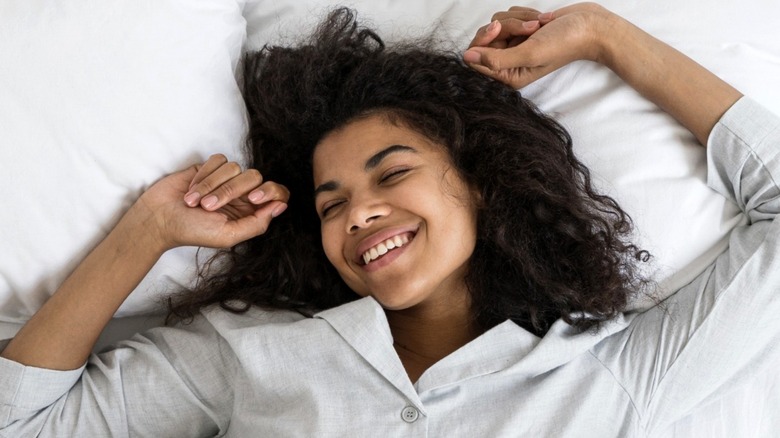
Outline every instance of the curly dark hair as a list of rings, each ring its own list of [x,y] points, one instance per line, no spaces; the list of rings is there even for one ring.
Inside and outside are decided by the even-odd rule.
[[[244,61],[245,98],[250,120],[248,151],[254,165],[266,178],[287,186],[292,193],[287,213],[274,220],[266,233],[219,254],[220,268],[202,277],[195,291],[171,308],[172,315],[189,318],[203,306],[216,303],[236,313],[255,305],[309,312],[341,305],[357,298],[326,259],[321,243],[320,224],[314,206],[311,156],[324,135],[368,114],[382,114],[396,124],[412,129],[445,146],[458,173],[470,186],[481,190],[476,247],[469,263],[466,281],[472,300],[472,315],[483,330],[509,319],[540,336],[559,318],[582,329],[596,326],[624,309],[631,294],[645,283],[637,267],[650,256],[629,242],[631,220],[615,201],[594,191],[588,169],[573,155],[571,139],[566,130],[514,90],[467,67],[458,53],[444,51],[422,40],[386,45],[375,32],[359,25],[353,11],[342,8],[331,12],[307,41],[295,47],[265,46],[261,51],[247,55]]]

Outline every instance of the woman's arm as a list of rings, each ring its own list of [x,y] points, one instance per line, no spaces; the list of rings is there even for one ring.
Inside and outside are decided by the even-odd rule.
[[[83,364],[103,329],[124,300],[156,262],[164,250],[159,240],[145,231],[154,228],[144,224],[151,219],[139,208],[133,207],[110,233],[87,257],[66,280],[57,291],[20,331],[0,355],[23,364],[40,368],[66,370],[78,368]]]
[[[0,355],[25,365],[56,370],[74,370],[84,363],[102,330],[122,303],[166,249],[185,245],[218,247],[228,247],[264,232],[271,220],[284,210],[289,194],[283,186],[270,182],[263,183],[261,175],[255,170],[242,171],[236,163],[230,163],[222,156],[214,156],[201,166],[195,166],[162,179],[141,196],[106,238],[92,251],[50,299],[19,332]]]
[[[628,316],[634,318],[630,327],[595,349],[594,353],[630,395],[634,406],[640,411],[648,436],[653,436],[698,407],[733,391],[753,376],[775,374],[780,358],[780,259],[780,144],[780,119],[748,98],[743,98],[730,108],[713,129],[708,144],[708,185],[739,206],[748,218],[748,224],[734,228],[729,237],[728,248],[705,271],[658,306],[643,313]]]
[[[470,47],[464,54],[464,60],[477,70],[517,88],[522,87],[547,74],[575,60],[589,60],[603,64],[612,70],[637,91],[669,113],[694,134],[701,144],[705,144],[714,125],[731,105],[742,96],[737,90],[686,56],[620,17],[594,3],[581,3],[543,14],[530,8],[514,7],[508,11],[496,13],[492,24],[479,29]]]
[[[569,62],[580,59],[595,61],[606,65],[637,90],[675,117],[708,146],[708,185],[738,205],[750,222],[734,229],[729,237],[729,247],[707,270],[660,305],[640,314],[627,315],[632,321],[629,327],[604,341],[592,351],[630,397],[649,436],[657,434],[698,407],[727,394],[752,375],[773,371],[780,362],[780,321],[776,316],[780,311],[780,222],[776,219],[780,209],[780,119],[747,98],[740,99],[740,93],[691,60],[622,19],[597,6],[590,4],[567,7],[549,15],[519,8],[495,16],[499,23],[480,30],[464,56],[476,69],[519,88]]]

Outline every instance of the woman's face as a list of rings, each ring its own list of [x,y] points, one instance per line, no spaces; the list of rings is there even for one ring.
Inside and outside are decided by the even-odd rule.
[[[476,209],[473,194],[451,165],[445,148],[412,130],[391,124],[385,117],[377,115],[355,121],[328,134],[316,147],[313,158],[316,209],[321,219],[322,244],[328,258],[351,289],[362,296],[371,295],[388,310],[406,309],[424,303],[445,303],[452,300],[454,294],[465,294],[464,273],[476,242]]]

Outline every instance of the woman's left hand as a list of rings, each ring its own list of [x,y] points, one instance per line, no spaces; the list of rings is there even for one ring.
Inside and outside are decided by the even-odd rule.
[[[600,30],[608,25],[612,14],[601,6],[593,3],[579,3],[552,12],[542,13],[531,8],[513,7],[507,11],[494,14],[492,22],[478,30],[468,49],[464,54],[464,59],[471,67],[484,74],[516,88],[521,88],[555,70],[576,60],[585,59],[600,62],[602,39]]]

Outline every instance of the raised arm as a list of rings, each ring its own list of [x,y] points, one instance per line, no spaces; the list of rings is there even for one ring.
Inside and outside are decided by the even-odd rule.
[[[495,14],[492,23],[479,29],[469,48],[464,54],[464,60],[477,70],[517,88],[521,88],[539,78],[573,61],[588,60],[600,63],[608,67],[639,92],[674,117],[695,135],[704,146],[714,125],[731,105],[742,96],[737,90],[683,54],[595,3],[579,3],[551,12],[541,13],[530,8],[514,7],[508,11]]]
[[[780,321],[776,316],[780,311],[780,220],[780,119],[764,109],[690,59],[617,16],[594,4],[579,4],[545,14],[521,7],[494,15],[497,23],[480,29],[463,58],[483,73],[519,88],[572,61],[582,59],[603,63],[645,96],[674,116],[708,147],[708,185],[738,205],[748,218],[748,223],[731,231],[728,248],[711,266],[663,303],[641,314],[628,315],[632,324],[594,349],[593,354],[612,373],[622,390],[627,392],[648,437],[665,432],[669,426],[695,409],[732,393],[751,376],[774,376],[780,359]]]
[[[51,298],[20,331],[1,353],[2,357],[30,366],[55,370],[69,370],[78,368],[85,362],[101,332],[122,303],[147,273],[165,250],[184,245],[218,247],[228,247],[264,232],[272,218],[284,211],[289,194],[283,186],[270,182],[263,182],[260,174],[252,170],[242,172],[236,163],[230,163],[222,156],[213,156],[205,163],[168,176],[157,183],[141,196],[110,233],[75,270]]]

